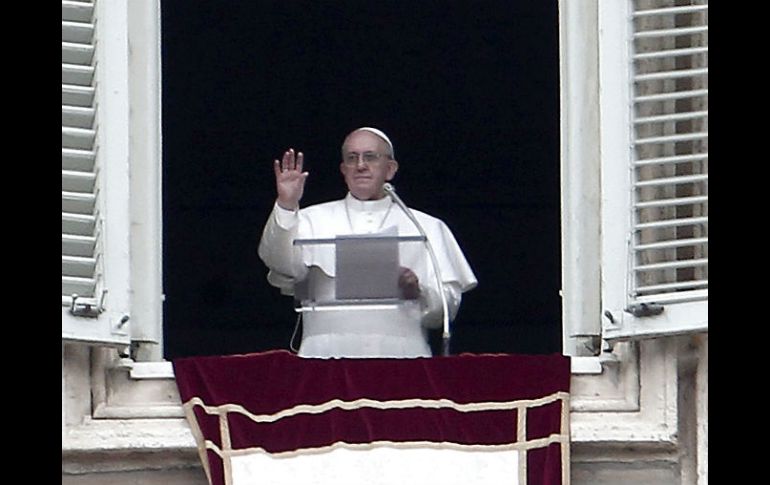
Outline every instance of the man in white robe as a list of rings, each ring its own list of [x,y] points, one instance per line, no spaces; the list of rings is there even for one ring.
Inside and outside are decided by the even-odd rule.
[[[391,141],[383,132],[375,128],[365,127],[352,131],[343,142],[340,169],[349,191],[345,198],[300,209],[299,205],[308,173],[303,171],[303,153],[288,149],[282,159],[274,161],[277,199],[263,232],[257,253],[269,269],[267,280],[284,294],[292,295],[298,281],[311,285],[315,294],[333,294],[335,265],[332,252],[311,246],[297,246],[292,243],[297,239],[333,238],[342,235],[378,233],[395,228],[399,236],[415,236],[420,234],[414,223],[385,192],[384,184],[393,179],[398,169]],[[427,338],[427,329],[441,327],[443,320],[442,302],[438,291],[445,293],[450,320],[454,318],[460,305],[462,293],[476,287],[477,280],[450,230],[443,221],[419,211],[411,209],[435,251],[442,283],[439,291],[429,255],[422,243],[402,244],[399,255],[400,269],[398,284],[403,302],[390,308],[328,311],[310,311],[303,314],[302,339],[298,354],[304,357],[430,357],[431,353]]]

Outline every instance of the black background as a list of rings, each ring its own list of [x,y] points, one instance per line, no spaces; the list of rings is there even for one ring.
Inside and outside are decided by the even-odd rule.
[[[302,206],[343,197],[347,191],[338,169],[340,142],[349,131],[364,125],[383,129],[393,141],[400,169],[393,183],[407,204],[444,220],[451,227],[479,281],[479,287],[466,294],[453,328],[452,352],[548,353],[561,351],[560,299],[558,30],[557,1],[264,1],[198,2],[163,0],[162,5],[164,272],[164,350],[167,360],[182,356],[234,354],[287,347],[296,317],[290,301],[265,281],[266,269],[255,253],[258,240],[275,198],[272,162],[289,146],[304,152],[309,175]]]

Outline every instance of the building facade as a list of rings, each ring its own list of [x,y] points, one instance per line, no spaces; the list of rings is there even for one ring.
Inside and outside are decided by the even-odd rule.
[[[572,356],[572,482],[580,484],[708,484],[707,71],[707,1],[666,0],[560,0],[559,5],[560,45],[562,209],[562,280],[564,353]],[[62,483],[206,484],[192,435],[185,421],[170,363],[162,360],[161,84],[159,2],[75,1],[62,1]]]

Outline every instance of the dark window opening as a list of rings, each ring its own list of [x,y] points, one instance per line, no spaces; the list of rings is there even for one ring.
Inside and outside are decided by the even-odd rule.
[[[343,197],[346,189],[338,168],[342,138],[352,129],[366,125],[382,128],[394,143],[401,169],[393,182],[402,198],[411,206],[443,219],[454,232],[479,280],[479,286],[466,294],[453,327],[452,352],[548,353],[561,351],[558,42],[557,2],[513,2],[509,0],[441,2],[284,1],[211,3],[166,0],[162,4],[163,102],[163,188],[164,356],[220,355],[288,348],[296,316],[290,300],[266,282],[266,269],[255,252],[259,237],[276,195],[271,164],[288,146],[304,151],[309,175],[302,206]]]

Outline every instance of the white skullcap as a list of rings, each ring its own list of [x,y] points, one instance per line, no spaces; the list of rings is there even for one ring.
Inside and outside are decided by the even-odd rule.
[[[386,142],[390,150],[392,156],[394,157],[394,150],[393,145],[391,141],[387,135],[382,131],[376,128],[370,127],[362,127],[353,131],[353,133],[359,131],[366,131],[372,133],[380,138]]]

